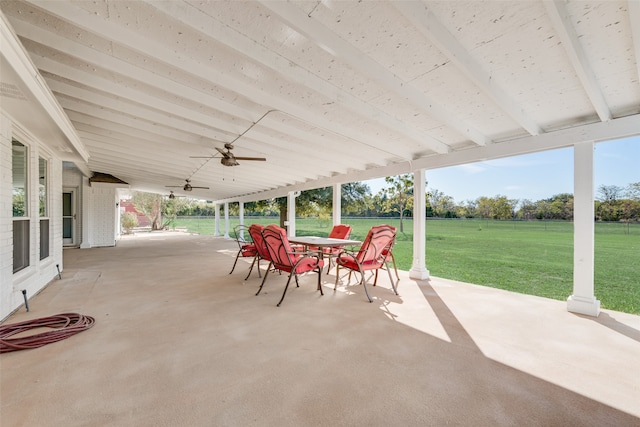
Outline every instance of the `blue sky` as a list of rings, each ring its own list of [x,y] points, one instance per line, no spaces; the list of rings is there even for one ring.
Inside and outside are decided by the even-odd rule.
[[[428,190],[436,189],[453,198],[457,204],[483,196],[493,197],[499,195],[505,196],[511,199],[528,199],[532,201],[548,198],[561,193],[573,193],[573,148],[562,149],[514,157],[426,171],[427,186]],[[597,189],[601,185],[615,185],[623,188],[634,182],[640,182],[640,136],[627,139],[596,143],[594,156],[596,197],[598,197]],[[365,181],[371,188],[373,195],[386,185],[383,179]]]

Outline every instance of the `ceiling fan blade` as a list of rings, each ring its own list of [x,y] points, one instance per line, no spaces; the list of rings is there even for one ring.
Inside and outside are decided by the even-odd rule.
[[[183,188],[183,185],[178,185],[180,186],[164,186],[167,188]]]
[[[235,156],[235,159],[238,160],[257,161],[266,161],[266,158],[254,157],[247,157]]]
[[[228,158],[230,155],[231,154],[227,152],[220,148],[216,147],[214,147],[223,157]]]
[[[214,155],[212,156],[189,156],[189,158],[198,158],[209,159],[217,157]]]
[[[192,189],[210,189],[210,187],[195,186],[191,186]]]

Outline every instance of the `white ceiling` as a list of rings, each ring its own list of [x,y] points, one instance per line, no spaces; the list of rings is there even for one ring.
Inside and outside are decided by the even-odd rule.
[[[215,200],[253,200],[326,185],[562,147],[586,140],[605,140],[640,134],[640,1],[337,1],[1,1],[0,8],[71,122],[88,156],[88,170],[112,174],[139,190],[168,193],[167,185],[182,185],[188,177],[194,186],[210,186],[211,190],[194,190],[190,196]],[[215,159],[192,158],[216,155],[226,142],[233,142],[236,156],[267,157],[267,162],[240,161],[237,167],[225,167]]]

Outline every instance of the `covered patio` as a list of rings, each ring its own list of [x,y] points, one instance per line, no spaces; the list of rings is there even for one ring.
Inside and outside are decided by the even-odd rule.
[[[295,236],[295,197],[305,190],[333,187],[333,223],[340,224],[342,187],[354,182],[401,174],[412,174],[415,195],[425,195],[428,170],[569,147],[573,148],[574,202],[574,289],[567,299],[567,311],[598,316],[601,308],[594,287],[594,148],[600,142],[640,135],[640,34],[634,24],[640,20],[640,7],[637,0],[601,1],[382,1],[360,2],[304,1],[79,1],[6,0],[0,4],[1,80],[0,145],[0,166],[0,319],[4,319],[22,304],[23,292],[34,295],[67,266],[62,263],[63,247],[95,248],[114,245],[119,236],[121,189],[210,200],[228,219],[229,203],[238,203],[241,217],[245,203],[287,197],[288,235]],[[413,204],[414,245],[410,277],[421,281],[429,278],[425,238],[425,197],[416,197]]]
[[[374,303],[368,304],[361,286],[340,286],[333,292],[333,274],[326,276],[324,297],[317,292],[313,275],[302,279],[300,288],[292,288],[281,307],[275,308],[287,277],[271,274],[261,295],[254,295],[260,281],[256,275],[243,282],[249,264],[243,259],[232,276],[228,274],[235,255],[236,244],[227,238],[174,232],[162,232],[123,236],[115,247],[64,250],[64,273],[30,300],[30,312],[20,309],[6,321],[15,322],[71,311],[95,317],[94,327],[65,340],[36,349],[3,354],[0,366],[3,426],[60,426],[105,425],[131,426],[262,425],[294,426],[313,425],[524,425],[637,426],[640,421],[638,370],[640,357],[640,324],[638,316],[603,309],[598,318],[567,312],[566,303],[432,277],[414,281],[405,270],[400,272],[399,297],[393,294],[385,274],[371,291]]]

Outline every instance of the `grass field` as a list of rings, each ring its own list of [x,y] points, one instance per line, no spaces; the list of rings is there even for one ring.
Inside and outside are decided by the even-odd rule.
[[[573,293],[573,224],[566,222],[525,222],[481,220],[429,220],[427,221],[426,266],[432,275],[450,279],[560,300],[564,300]],[[595,294],[604,308],[640,315],[640,224],[619,224],[597,223],[595,227]],[[413,237],[412,220],[404,221],[404,233],[398,233],[394,254],[400,269],[409,271],[412,261]],[[363,219],[343,218],[343,222],[353,226],[352,238],[362,240],[371,226],[384,223],[399,227],[399,219]],[[331,220],[305,219],[296,219],[297,235],[313,235],[326,236],[331,228]],[[202,234],[214,234],[214,222],[212,218],[181,218],[176,221],[176,227],[185,227],[190,231]],[[266,224],[277,222],[277,218],[245,218],[245,224],[255,223]],[[233,217],[230,221],[230,232],[239,220]]]

